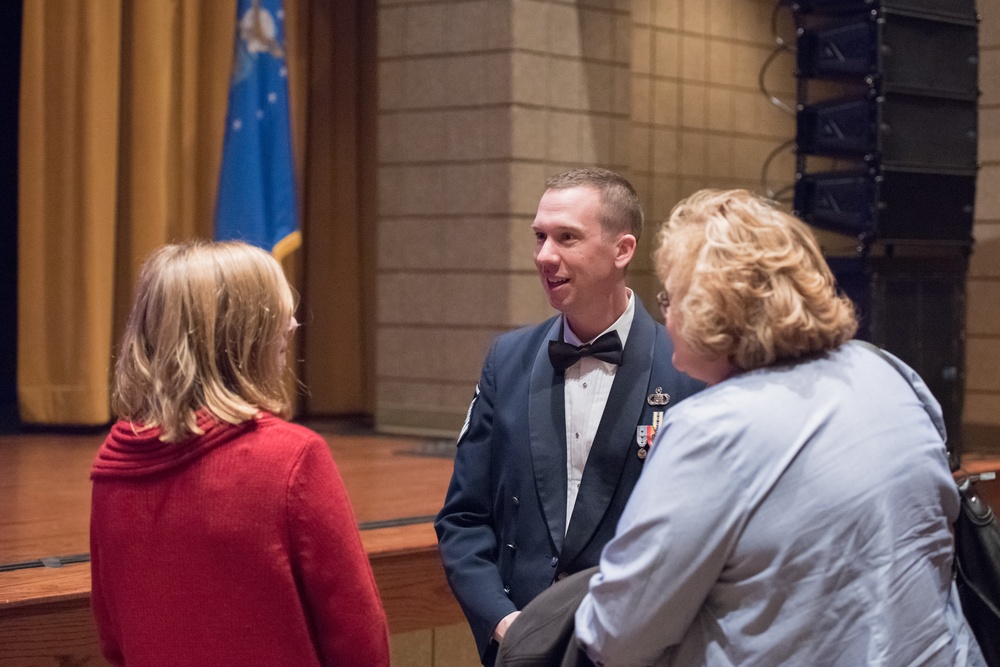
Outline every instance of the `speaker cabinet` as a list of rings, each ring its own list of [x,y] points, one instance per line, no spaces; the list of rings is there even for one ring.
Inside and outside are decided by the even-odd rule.
[[[975,23],[977,16],[974,0],[796,0],[784,0],[796,13],[832,15],[873,11],[878,9],[903,15],[959,22]]]
[[[794,207],[797,215],[814,226],[857,237],[864,243],[880,240],[888,242],[940,242],[942,246],[971,244],[972,240],[973,217],[975,194],[975,172],[964,175],[918,172],[889,169],[871,169],[852,172],[826,172],[799,175],[795,185]]]
[[[955,244],[971,244],[978,142],[978,29],[974,5],[968,0],[806,0],[794,4],[799,38],[796,148],[798,154],[794,205],[797,213],[813,225],[858,237],[865,244],[878,241]],[[813,79],[846,83],[833,88],[849,91],[837,99],[810,100],[808,82]],[[806,158],[814,155],[848,162],[836,171],[812,173]]]
[[[883,96],[869,96],[863,99],[849,99],[804,106],[797,115],[797,144],[799,151],[808,154],[861,160],[867,163],[877,161],[887,167],[948,171],[972,171],[976,169],[978,136],[977,129],[978,109],[975,101],[968,101],[890,93]]]
[[[956,249],[953,253],[939,254],[933,257],[902,257],[888,256],[827,258],[840,288],[856,305],[860,321],[859,337],[891,352],[917,371],[941,405],[949,435],[948,443],[953,465],[957,465],[962,445],[961,421],[964,391],[965,321],[965,278],[969,258],[964,250]]]
[[[851,77],[857,79],[878,79],[884,91],[947,97],[975,102],[977,98],[978,56],[977,22],[959,23],[900,15],[886,11],[879,14],[863,14],[850,19],[824,23],[817,27],[802,30],[798,38],[797,67],[801,77]]]
[[[978,19],[973,0],[785,0],[794,13],[798,37],[797,66],[797,149],[794,209],[802,219],[817,227],[853,236],[859,243],[856,257],[827,257],[839,286],[856,304],[860,322],[859,336],[891,352],[915,369],[941,404],[949,434],[949,454],[954,468],[959,464],[963,438],[961,430],[965,359],[965,286],[972,235],[976,183],[978,131]],[[836,171],[813,171],[816,158],[834,159]],[[818,78],[825,84],[811,89],[810,82]]]

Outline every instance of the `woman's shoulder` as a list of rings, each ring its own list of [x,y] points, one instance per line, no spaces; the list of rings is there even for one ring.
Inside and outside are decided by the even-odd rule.
[[[856,359],[853,350],[844,355],[839,349],[827,353],[785,364],[779,364],[739,374],[689,397],[667,412],[666,419],[673,423],[686,423],[696,430],[703,430],[715,440],[730,432],[735,432],[744,437],[758,432],[765,436],[775,430],[779,430],[816,406],[817,401],[836,402],[836,394],[850,393]],[[834,386],[839,383],[845,385],[839,389]]]
[[[253,446],[260,454],[294,461],[302,458],[309,453],[328,452],[329,447],[325,439],[318,433],[302,425],[293,423],[269,413],[261,413],[255,420],[253,427],[249,430],[246,437],[253,440]]]
[[[673,420],[684,420],[700,423],[715,424],[761,410],[763,405],[780,399],[773,395],[779,387],[771,374],[766,368],[734,376],[718,384],[710,386],[685,399],[668,411],[667,416]]]
[[[308,441],[316,441],[325,442],[322,436],[315,431],[303,425],[294,423],[271,413],[261,412],[256,419],[257,428],[267,432],[271,435],[280,436]]]

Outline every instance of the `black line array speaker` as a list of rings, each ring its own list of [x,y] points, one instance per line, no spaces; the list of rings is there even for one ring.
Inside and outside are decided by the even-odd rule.
[[[878,159],[880,165],[904,169],[975,174],[977,152],[977,102],[915,95],[888,93],[883,95],[843,99],[806,106],[797,114],[798,149],[809,154],[852,159],[858,157],[868,164]]]
[[[795,11],[803,14],[824,13],[828,15],[851,14],[879,9],[905,15],[963,21],[976,18],[975,0],[794,0],[789,3]]]
[[[795,213],[812,225],[856,238],[856,255],[828,258],[840,287],[855,303],[861,317],[859,336],[890,351],[917,370],[941,404],[949,432],[951,463],[957,465],[961,452],[965,340],[965,282],[972,241],[978,146],[978,19],[973,0],[785,0],[794,13],[797,31],[797,101]]]
[[[833,230],[857,237],[864,246],[869,240],[879,239],[887,243],[906,242],[937,242],[941,245],[970,244],[972,239],[975,177],[962,174],[932,173],[876,167],[849,171],[821,172],[801,175],[797,182],[794,206],[803,220],[817,227]]]
[[[974,204],[978,138],[978,23],[971,0],[806,0],[793,4],[798,24],[797,72],[799,83],[796,145],[799,156],[794,208],[799,215],[816,226],[859,237],[862,242],[934,239],[971,242],[971,212]],[[845,95],[832,99],[810,100],[807,82],[819,79],[845,84]],[[809,174],[804,155],[847,161],[848,166],[837,173]],[[925,200],[932,198],[925,188],[941,192],[945,202],[929,207],[910,207],[895,213],[893,204],[906,201],[901,192]],[[867,213],[862,216],[833,214],[838,200],[860,201],[868,197]],[[914,211],[919,215],[906,222],[903,214]]]
[[[828,259],[839,286],[856,305],[860,321],[859,337],[892,352],[916,370],[941,404],[949,434],[949,452],[953,466],[957,466],[962,446],[961,421],[964,391],[965,320],[967,255],[963,249],[953,249],[948,253],[936,253],[930,256],[904,257],[881,256],[833,257]]]
[[[878,77],[885,92],[937,95],[976,102],[978,58],[977,28],[974,14],[967,19],[937,20],[897,13],[890,9],[828,21],[804,31],[798,38],[797,67],[803,76],[812,77],[827,76]]]

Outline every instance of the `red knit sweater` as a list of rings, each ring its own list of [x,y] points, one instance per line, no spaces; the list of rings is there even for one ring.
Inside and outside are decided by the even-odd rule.
[[[307,429],[267,415],[237,426],[218,424],[203,416],[198,422],[206,434],[171,445],[158,441],[158,428],[135,433],[128,422],[117,423],[97,455],[91,474],[93,485],[91,528],[92,603],[104,656],[115,665],[280,666],[342,665],[351,667],[389,665],[387,622],[344,487],[323,438]]]

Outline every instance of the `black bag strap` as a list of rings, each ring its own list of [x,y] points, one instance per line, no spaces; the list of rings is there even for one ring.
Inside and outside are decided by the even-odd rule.
[[[861,340],[852,340],[851,343],[864,348],[874,353],[895,369],[911,388],[921,403],[935,427],[945,442],[948,440],[943,420],[939,410],[933,409],[926,396],[914,386],[913,381],[907,371],[911,370],[895,357],[869,342]]]

